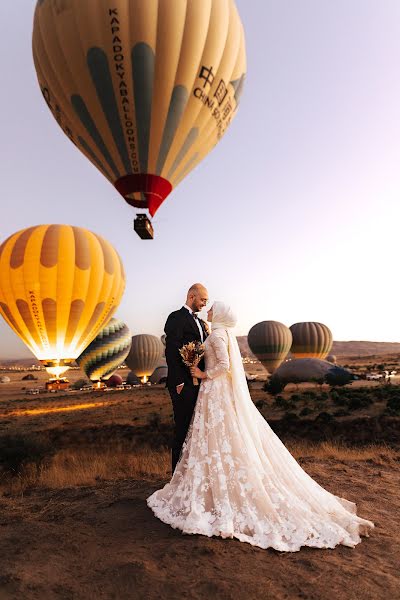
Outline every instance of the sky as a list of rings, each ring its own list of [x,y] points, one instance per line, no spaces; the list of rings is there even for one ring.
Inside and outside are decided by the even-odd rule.
[[[154,221],[156,240],[142,242],[131,229],[134,213],[104,177],[85,158],[61,132],[44,103],[36,79],[30,48],[34,0],[0,2],[1,137],[1,196],[0,241],[22,228],[41,223],[66,223],[89,228],[112,242],[123,259],[127,275],[126,293],[116,315],[127,323],[133,334],[146,333],[161,335],[167,314],[183,305],[189,285],[198,280],[208,286],[210,298],[230,303],[239,315],[237,334],[246,334],[252,325],[263,320],[278,320],[289,326],[298,321],[321,321],[330,327],[336,340],[400,341],[399,298],[400,135],[400,2],[389,0],[236,0],[247,35],[248,76],[238,115],[218,147],[182,182],[160,209]],[[4,322],[0,321],[0,359],[30,356],[29,352]]]

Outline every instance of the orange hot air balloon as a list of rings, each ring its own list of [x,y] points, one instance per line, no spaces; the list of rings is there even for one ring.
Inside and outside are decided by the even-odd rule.
[[[325,359],[330,353],[333,343],[333,338],[330,329],[324,324],[316,322],[303,322],[292,325],[290,328],[293,338],[293,342],[291,352],[295,358],[312,358]]]
[[[0,314],[51,374],[60,376],[81,353],[110,319],[118,306],[125,288],[125,275],[120,258],[111,244],[99,236],[85,229],[66,225],[39,225],[15,233],[0,246]]]
[[[248,343],[251,350],[260,361],[267,371],[271,374],[277,369],[287,356],[290,350],[292,342],[292,335],[288,327],[279,322],[273,321],[264,321],[253,326],[249,332],[248,337]]]
[[[234,0],[120,0],[114,3],[90,0],[39,0],[36,7],[33,32],[33,55],[39,83],[46,102],[64,132],[116,188],[128,203],[136,208],[146,209],[152,217],[169,194],[182,180],[217,144],[236,115],[245,78],[246,60],[244,31]],[[147,218],[143,221],[136,219],[143,238],[152,237],[151,224]]]

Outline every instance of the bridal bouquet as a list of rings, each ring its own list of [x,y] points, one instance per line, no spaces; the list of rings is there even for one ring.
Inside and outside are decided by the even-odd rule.
[[[189,367],[197,367],[204,354],[204,346],[201,342],[197,341],[193,341],[183,346],[179,351],[185,365]],[[193,377],[193,384],[197,386],[199,382],[197,378]]]

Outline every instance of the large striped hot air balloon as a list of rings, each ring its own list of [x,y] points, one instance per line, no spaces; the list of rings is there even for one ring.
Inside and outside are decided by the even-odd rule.
[[[290,328],[293,338],[293,342],[291,350],[294,358],[312,358],[325,359],[330,353],[333,343],[333,338],[330,329],[324,324],[316,322],[303,322],[292,325]]]
[[[164,348],[160,339],[156,336],[145,334],[133,336],[131,349],[125,362],[134,374],[142,380],[142,383],[146,383],[149,378],[160,363],[162,359]]]
[[[111,244],[96,234],[81,228],[65,225],[39,225],[15,233],[0,246],[0,313],[33,353],[46,367],[49,373],[58,376],[68,369],[70,365],[82,352],[113,315],[122,297],[125,286],[125,275],[120,258]]]
[[[277,369],[289,353],[292,342],[292,335],[288,327],[281,323],[276,321],[263,321],[253,326],[248,335],[248,343],[251,350],[260,361],[268,372],[271,374]]]
[[[39,0],[36,7],[33,32],[33,55],[39,83],[46,102],[64,132],[116,188],[129,204],[140,209],[147,209],[153,215],[173,189],[217,144],[236,115],[245,77],[246,63],[244,31],[234,0],[119,0],[113,3],[103,0]]]
[[[91,381],[95,382],[109,379],[118,368],[122,365],[130,351],[131,345],[131,333],[126,324],[113,317],[77,359],[77,363]]]

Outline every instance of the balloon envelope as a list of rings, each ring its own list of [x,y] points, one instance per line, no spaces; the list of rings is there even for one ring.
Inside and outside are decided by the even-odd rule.
[[[244,31],[234,0],[120,0],[112,4],[91,0],[39,0],[36,7],[33,32],[33,55],[38,79],[44,97],[53,115],[65,133],[81,151],[117,189],[128,203],[135,207],[146,209],[153,215],[171,191],[217,144],[236,115],[245,77],[246,63]]]
[[[111,376],[106,382],[107,387],[112,387],[110,388],[116,387],[123,384],[123,380],[121,376],[119,374],[115,374]]]
[[[38,359],[54,374],[58,376],[76,359],[112,316],[122,297],[125,286],[125,276],[121,260],[111,244],[99,236],[85,229],[66,225],[39,225],[15,233],[0,246],[0,313]]]
[[[275,372],[269,383],[279,382],[283,386],[290,383],[315,382],[321,383],[326,382],[333,386],[336,383],[348,383],[356,377],[348,370],[334,365],[324,360],[312,358],[303,358],[288,361],[282,364]]]
[[[120,320],[113,318],[109,322],[99,333],[95,338],[78,358],[77,363],[91,381],[107,380],[124,362],[131,348],[131,334],[129,328]]]
[[[125,361],[127,365],[136,376],[141,378],[145,381],[150,377],[162,359],[164,348],[159,338],[155,336],[146,334],[132,336],[132,347]]]
[[[153,384],[157,384],[161,381],[166,379],[168,375],[168,367],[163,365],[164,366],[158,366],[152,374],[150,378],[150,382]]]
[[[269,373],[273,373],[280,365],[289,353],[292,342],[292,335],[288,327],[279,322],[273,321],[263,321],[253,326],[248,335],[248,343],[252,352],[260,361]]]
[[[296,358],[312,358],[325,359],[331,351],[333,340],[332,334],[329,328],[324,324],[316,322],[302,322],[292,325],[290,328],[293,338],[293,342],[291,350],[292,355]]]

